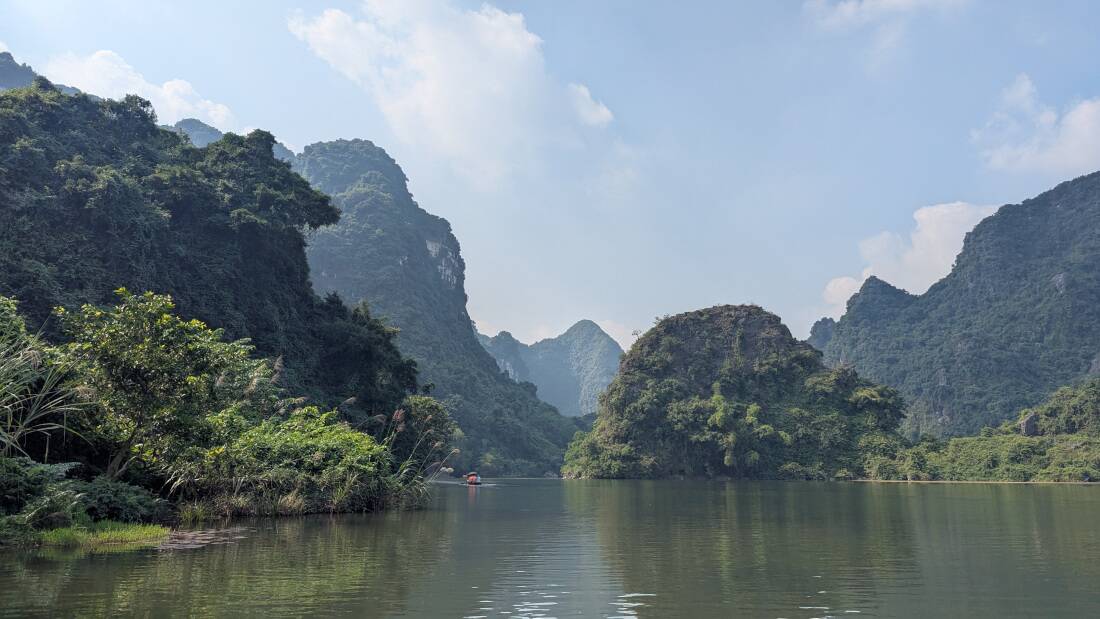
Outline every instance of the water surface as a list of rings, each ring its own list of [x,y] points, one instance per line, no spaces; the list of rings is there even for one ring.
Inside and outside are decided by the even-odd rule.
[[[321,616],[466,618],[665,617],[1069,617],[1100,616],[1100,488],[1072,485],[952,485],[503,480],[475,488],[439,485],[430,509],[414,512],[234,522],[244,530],[221,538],[228,542],[194,548],[88,555],[66,553],[0,554],[0,616]]]

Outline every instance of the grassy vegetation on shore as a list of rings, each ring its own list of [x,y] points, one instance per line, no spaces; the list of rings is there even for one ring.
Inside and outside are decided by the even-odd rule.
[[[70,526],[42,531],[37,534],[37,543],[42,546],[94,549],[110,546],[141,546],[158,544],[169,536],[170,529],[162,525],[118,522],[114,521],[99,521],[86,526]]]

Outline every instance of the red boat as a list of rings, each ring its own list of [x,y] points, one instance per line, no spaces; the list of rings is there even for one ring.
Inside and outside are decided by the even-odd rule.
[[[481,480],[480,475],[476,472],[470,472],[466,474],[466,485],[481,485]]]

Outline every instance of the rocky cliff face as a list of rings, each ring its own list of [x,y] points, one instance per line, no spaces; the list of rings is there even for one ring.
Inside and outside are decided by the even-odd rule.
[[[1058,387],[1097,371],[1100,365],[1100,172],[1069,181],[1024,203],[1004,206],[970,232],[950,274],[917,297],[872,277],[849,302],[847,310],[823,349],[830,364],[850,364],[869,378],[899,388],[910,404],[906,428],[910,433],[965,434],[1014,418],[1018,410],[1038,403]]]
[[[464,434],[458,468],[477,468],[484,474],[541,475],[557,471],[564,447],[578,426],[535,397],[533,385],[515,382],[499,370],[496,362],[479,342],[466,308],[464,265],[459,245],[447,221],[420,208],[409,193],[403,171],[384,151],[366,140],[342,140],[309,145],[295,161],[296,169],[316,187],[332,196],[342,215],[339,224],[319,230],[309,240],[308,252],[314,285],[320,291],[335,292],[350,302],[367,299],[374,313],[385,317],[400,330],[398,340],[401,350],[418,361],[422,382],[434,384],[434,394],[446,402]]]
[[[778,317],[755,306],[718,306],[665,318],[637,341],[623,359],[618,373],[601,399],[594,429],[571,443],[563,473],[579,477],[657,477],[830,478],[862,475],[863,455],[870,445],[887,446],[898,442],[893,433],[902,416],[901,402],[893,390],[872,385],[847,368],[827,370],[819,352],[804,342],[796,341]]]
[[[591,320],[581,320],[558,337],[545,339],[530,345],[521,343],[505,331],[492,338],[480,336],[482,343],[497,361],[499,367],[514,380],[530,382],[537,386],[540,399],[552,404],[563,414],[569,416],[582,416],[596,413],[598,397],[615,376],[623,351],[617,342]]]
[[[18,63],[10,52],[0,52],[0,91],[30,86],[39,75],[29,65]],[[71,95],[81,93],[78,89],[59,84],[51,85],[62,93]],[[97,99],[95,96],[90,98]]]
[[[832,318],[828,317],[824,317],[815,322],[811,328],[810,335],[806,341],[817,350],[824,351],[829,342],[832,338],[836,325],[836,321]]]

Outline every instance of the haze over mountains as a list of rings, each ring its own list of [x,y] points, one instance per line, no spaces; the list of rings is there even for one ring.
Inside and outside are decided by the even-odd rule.
[[[456,465],[490,474],[535,475],[554,474],[560,465],[562,450],[579,426],[536,397],[534,387],[511,381],[479,343],[466,307],[465,268],[458,243],[447,221],[420,209],[409,192],[403,170],[380,148],[365,140],[339,140],[309,145],[295,160],[295,168],[316,187],[332,196],[342,215],[339,223],[314,233],[307,249],[316,288],[323,292],[335,292],[351,302],[367,301],[373,310],[399,328],[398,347],[417,361],[423,382],[433,384],[432,394],[445,401],[464,434]]]
[[[614,377],[623,351],[617,342],[591,320],[581,320],[557,337],[544,339],[530,345],[518,341],[506,330],[493,337],[478,334],[480,341],[496,360],[501,369],[518,382],[526,381],[536,384],[540,398],[556,407],[565,416],[584,416],[596,413],[598,395],[603,392]]]
[[[566,444],[581,424],[569,418],[598,412],[599,396],[615,378],[623,351],[592,321],[580,321],[561,336],[526,345],[504,332],[492,337],[477,334],[466,310],[465,265],[448,221],[426,212],[412,199],[403,170],[386,152],[367,140],[338,140],[310,145],[298,156],[265,133],[231,137],[195,119],[186,119],[166,128],[215,153],[262,158],[268,149],[317,189],[329,195],[340,216],[309,214],[308,227],[318,228],[298,240],[262,215],[258,221],[233,220],[233,226],[258,225],[268,236],[246,255],[225,239],[212,245],[227,230],[182,225],[191,211],[179,210],[168,229],[150,228],[152,234],[177,239],[156,251],[178,251],[172,259],[124,242],[108,246],[90,245],[73,224],[56,234],[67,246],[49,242],[11,250],[2,293],[18,296],[32,319],[44,321],[52,306],[104,301],[116,285],[173,293],[183,311],[255,341],[262,354],[286,355],[292,376],[329,398],[356,381],[354,375],[322,374],[331,362],[322,352],[338,330],[365,328],[383,338],[380,318],[397,330],[397,349],[417,362],[421,384],[448,405],[462,429],[460,467],[477,467],[488,473],[538,475],[556,472]],[[970,232],[950,274],[921,295],[912,295],[880,279],[869,277],[840,320],[824,319],[815,324],[808,342],[822,352],[829,367],[851,366],[865,379],[898,389],[908,404],[902,428],[909,436],[969,434],[1014,418],[1021,409],[1038,404],[1060,387],[1100,373],[1100,172],[1072,180],[1021,204],[1004,206]],[[0,56],[0,89],[31,85],[35,72],[4,52]],[[279,169],[260,161],[268,179],[308,211],[313,196]],[[392,376],[404,375],[396,351],[379,342],[369,345]],[[308,274],[296,261],[294,248],[260,266],[249,259],[301,243],[308,259]],[[157,223],[138,207],[113,224],[134,231]],[[371,310],[358,318],[335,299],[314,298],[310,285],[321,294],[336,293],[353,308],[364,300]],[[47,174],[33,158],[5,163],[10,171],[27,164],[26,178]],[[44,238],[45,220],[22,220],[24,238]],[[269,283],[263,293],[240,300],[245,280]],[[86,147],[79,140],[50,155],[60,161]],[[159,161],[170,161],[177,146],[157,141]],[[193,281],[172,269],[171,260],[200,271]],[[283,271],[288,283],[279,285],[264,268]],[[96,118],[85,104],[71,106],[71,113]],[[101,164],[111,163],[107,153],[92,154]],[[85,127],[90,145],[100,129]],[[247,219],[250,205],[233,216]],[[376,401],[395,401],[394,391]]]

